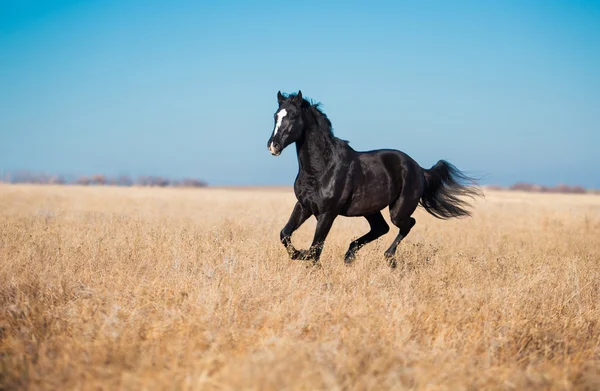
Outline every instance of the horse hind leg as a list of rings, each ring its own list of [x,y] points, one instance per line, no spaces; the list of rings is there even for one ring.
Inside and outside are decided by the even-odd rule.
[[[393,268],[395,268],[397,264],[395,257],[396,250],[401,241],[405,238],[416,223],[416,220],[411,216],[418,205],[419,199],[400,197],[390,208],[390,216],[392,223],[400,229],[398,234],[390,246],[385,252],[385,256],[389,264]]]
[[[349,247],[345,255],[345,259],[344,260],[346,264],[350,264],[354,261],[356,253],[361,247],[373,241],[389,232],[389,228],[380,211],[371,215],[365,216],[370,226],[370,232],[351,242]]]
[[[407,236],[411,229],[416,223],[416,219],[410,217],[395,225],[397,225],[400,229],[398,234],[390,246],[385,252],[385,256],[391,268],[396,268],[397,264],[395,257],[397,247],[403,239]]]

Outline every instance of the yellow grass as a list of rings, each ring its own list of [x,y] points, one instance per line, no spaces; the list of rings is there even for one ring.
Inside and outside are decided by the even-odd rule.
[[[278,236],[296,200],[290,190],[270,190],[92,188],[0,185],[0,389],[294,390],[479,389],[600,389],[600,196],[490,192],[476,205],[472,219],[440,221],[419,210],[416,214],[417,224],[398,250],[399,266],[395,271],[387,267],[382,254],[394,237],[392,233],[362,249],[352,267],[343,266],[343,256],[350,240],[366,232],[369,224],[358,218],[336,220],[322,256],[322,268],[307,268],[302,262],[289,260]],[[307,248],[316,224],[312,218],[292,237],[297,247]]]

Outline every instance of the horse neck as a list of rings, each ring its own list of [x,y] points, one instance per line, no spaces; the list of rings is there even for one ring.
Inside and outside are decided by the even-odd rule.
[[[333,155],[336,147],[333,136],[331,134],[329,129],[322,129],[314,114],[307,109],[302,113],[305,124],[305,129],[302,138],[296,142],[297,153],[300,171],[304,171],[313,174],[322,172],[334,162]]]

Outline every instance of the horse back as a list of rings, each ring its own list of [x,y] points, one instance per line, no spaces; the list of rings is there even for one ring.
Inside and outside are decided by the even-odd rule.
[[[352,216],[361,216],[376,212],[391,204],[399,198],[404,188],[409,186],[417,189],[418,197],[422,194],[423,182],[423,173],[421,167],[409,156],[401,151],[390,149],[382,149],[357,153],[358,169],[354,171],[352,179],[352,196],[345,215]]]

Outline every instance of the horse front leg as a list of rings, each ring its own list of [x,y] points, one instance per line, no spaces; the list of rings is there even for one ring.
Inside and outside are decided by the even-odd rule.
[[[287,223],[280,233],[280,240],[284,245],[291,259],[302,259],[306,257],[307,251],[303,251],[295,249],[291,241],[291,234],[300,227],[312,214],[307,208],[303,208],[301,204],[297,202]]]
[[[308,252],[304,258],[306,260],[312,260],[314,264],[318,264],[320,257],[324,244],[324,242],[330,230],[337,215],[336,213],[329,212],[317,216],[317,224],[315,234],[310,248]]]

